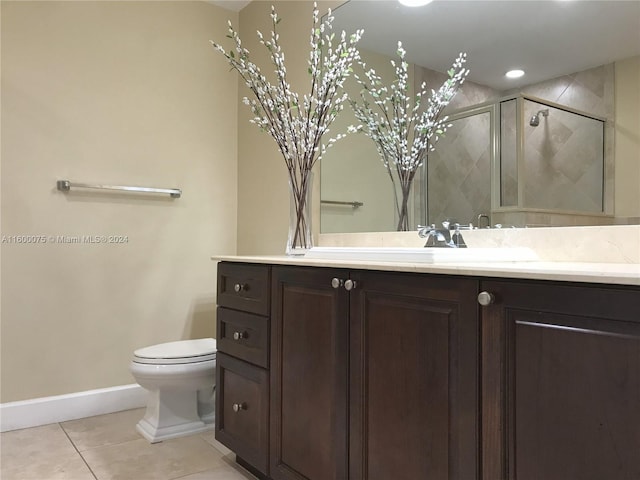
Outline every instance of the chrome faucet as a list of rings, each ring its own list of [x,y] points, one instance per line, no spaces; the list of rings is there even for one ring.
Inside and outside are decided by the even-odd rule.
[[[451,241],[451,237],[448,229],[436,229],[435,224],[430,225],[432,226],[418,226],[418,233],[419,237],[428,239],[427,240],[424,246],[427,247],[448,247]]]
[[[457,223],[451,223],[449,220],[442,222],[443,228],[438,230],[433,223],[431,226],[418,226],[418,233],[419,237],[428,239],[423,247],[458,248],[467,248],[466,244],[460,232],[460,225]],[[450,234],[452,230],[454,233]]]

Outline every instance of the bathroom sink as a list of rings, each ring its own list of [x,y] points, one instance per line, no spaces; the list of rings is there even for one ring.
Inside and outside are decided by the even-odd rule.
[[[519,247],[509,248],[415,248],[389,247],[314,247],[306,253],[305,258],[335,260],[381,261],[388,262],[435,263],[458,262],[462,263],[473,262],[510,262],[537,261],[538,257],[531,249]]]

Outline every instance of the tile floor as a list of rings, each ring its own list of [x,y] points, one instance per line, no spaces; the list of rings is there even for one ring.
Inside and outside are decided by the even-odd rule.
[[[236,480],[256,480],[253,476],[235,464],[235,456],[215,440],[212,431],[166,441],[152,445],[135,431],[135,425],[144,413],[144,408],[8,432],[0,433],[0,480]]]

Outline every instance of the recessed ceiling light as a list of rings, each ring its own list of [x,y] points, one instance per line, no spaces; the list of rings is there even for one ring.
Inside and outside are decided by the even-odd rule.
[[[521,77],[526,73],[522,70],[518,69],[513,69],[515,70],[511,70],[506,73],[505,76],[509,78],[517,78]]]
[[[413,7],[417,7],[427,5],[427,4],[432,2],[434,0],[398,0],[401,4],[406,6]]]

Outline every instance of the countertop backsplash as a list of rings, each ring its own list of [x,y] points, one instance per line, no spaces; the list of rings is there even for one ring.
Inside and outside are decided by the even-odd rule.
[[[640,225],[621,225],[619,226],[596,226],[574,227],[482,229],[461,231],[468,247],[528,247],[535,251],[541,261],[561,262],[611,263],[640,264]],[[318,245],[326,247],[422,247],[426,240],[419,237],[416,232],[373,232],[369,233],[320,234]]]

